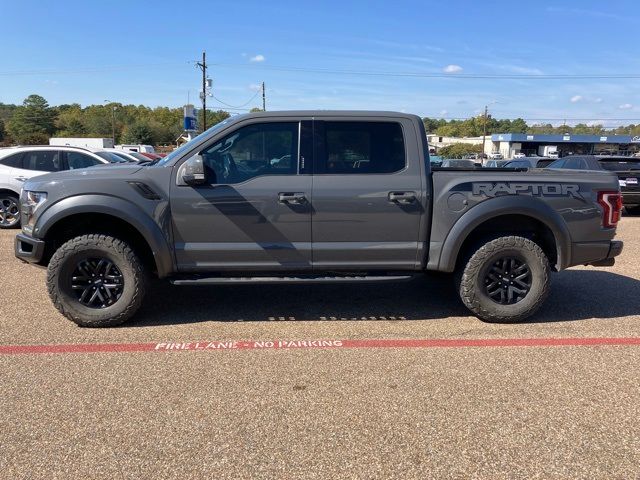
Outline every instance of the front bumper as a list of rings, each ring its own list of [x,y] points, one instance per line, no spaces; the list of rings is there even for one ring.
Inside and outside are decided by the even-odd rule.
[[[44,255],[45,247],[45,242],[34,238],[24,234],[16,234],[14,249],[16,257],[30,263],[36,263],[40,262]]]
[[[572,248],[572,257],[571,266],[580,265],[607,266],[613,266],[615,263],[615,257],[621,254],[623,247],[623,241],[606,241],[602,242],[583,242],[573,243]]]

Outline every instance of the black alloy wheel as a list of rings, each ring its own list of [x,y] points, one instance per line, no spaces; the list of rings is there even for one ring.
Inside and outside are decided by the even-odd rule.
[[[502,305],[512,305],[519,302],[524,299],[531,289],[532,283],[532,276],[530,268],[524,259],[512,256],[498,258],[487,270],[484,277],[485,292],[488,297],[495,302]]]
[[[87,307],[97,309],[102,309],[113,305],[122,295],[124,288],[124,276],[111,260],[104,258],[88,258],[80,260],[77,264],[72,274],[71,283],[71,288],[78,302]]]

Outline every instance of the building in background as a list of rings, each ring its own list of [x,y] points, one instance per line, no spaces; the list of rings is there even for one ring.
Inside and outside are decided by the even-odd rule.
[[[538,155],[543,156],[565,156],[571,154],[601,154],[632,155],[640,152],[640,137],[627,135],[583,135],[533,134],[493,134],[485,145],[485,153],[500,152],[504,158],[512,158],[517,153],[523,153],[528,156]]]

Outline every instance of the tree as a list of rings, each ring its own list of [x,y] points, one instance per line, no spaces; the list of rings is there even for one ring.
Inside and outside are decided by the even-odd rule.
[[[122,141],[129,144],[153,144],[153,132],[149,124],[140,122],[129,126],[125,129]]]
[[[443,147],[438,150],[438,155],[443,158],[450,159],[457,159],[461,158],[466,155],[471,154],[480,154],[482,149],[481,145],[476,145],[464,143],[456,143],[454,144]]]
[[[56,111],[50,107],[45,99],[38,95],[31,95],[26,98],[21,106],[15,109],[14,113],[7,126],[7,128],[13,139],[19,143],[26,144],[30,144],[47,143],[48,139],[55,131],[55,121]]]
[[[6,134],[5,133],[5,127],[4,122],[1,118],[0,121],[0,143],[4,141],[5,139]]]

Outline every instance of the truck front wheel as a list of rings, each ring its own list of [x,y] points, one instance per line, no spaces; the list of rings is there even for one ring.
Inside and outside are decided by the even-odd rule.
[[[505,236],[489,241],[473,252],[457,277],[459,294],[465,306],[483,321],[501,323],[514,323],[525,319],[535,313],[544,302],[549,292],[550,278],[550,267],[546,255],[536,243],[526,238],[517,236]]]
[[[133,316],[140,306],[145,293],[147,281],[146,274],[143,264],[133,250],[123,241],[106,235],[90,234],[77,237],[68,241],[56,251],[49,262],[47,274],[47,283],[49,295],[56,308],[65,316],[80,326],[87,327],[109,327],[121,324]]]

